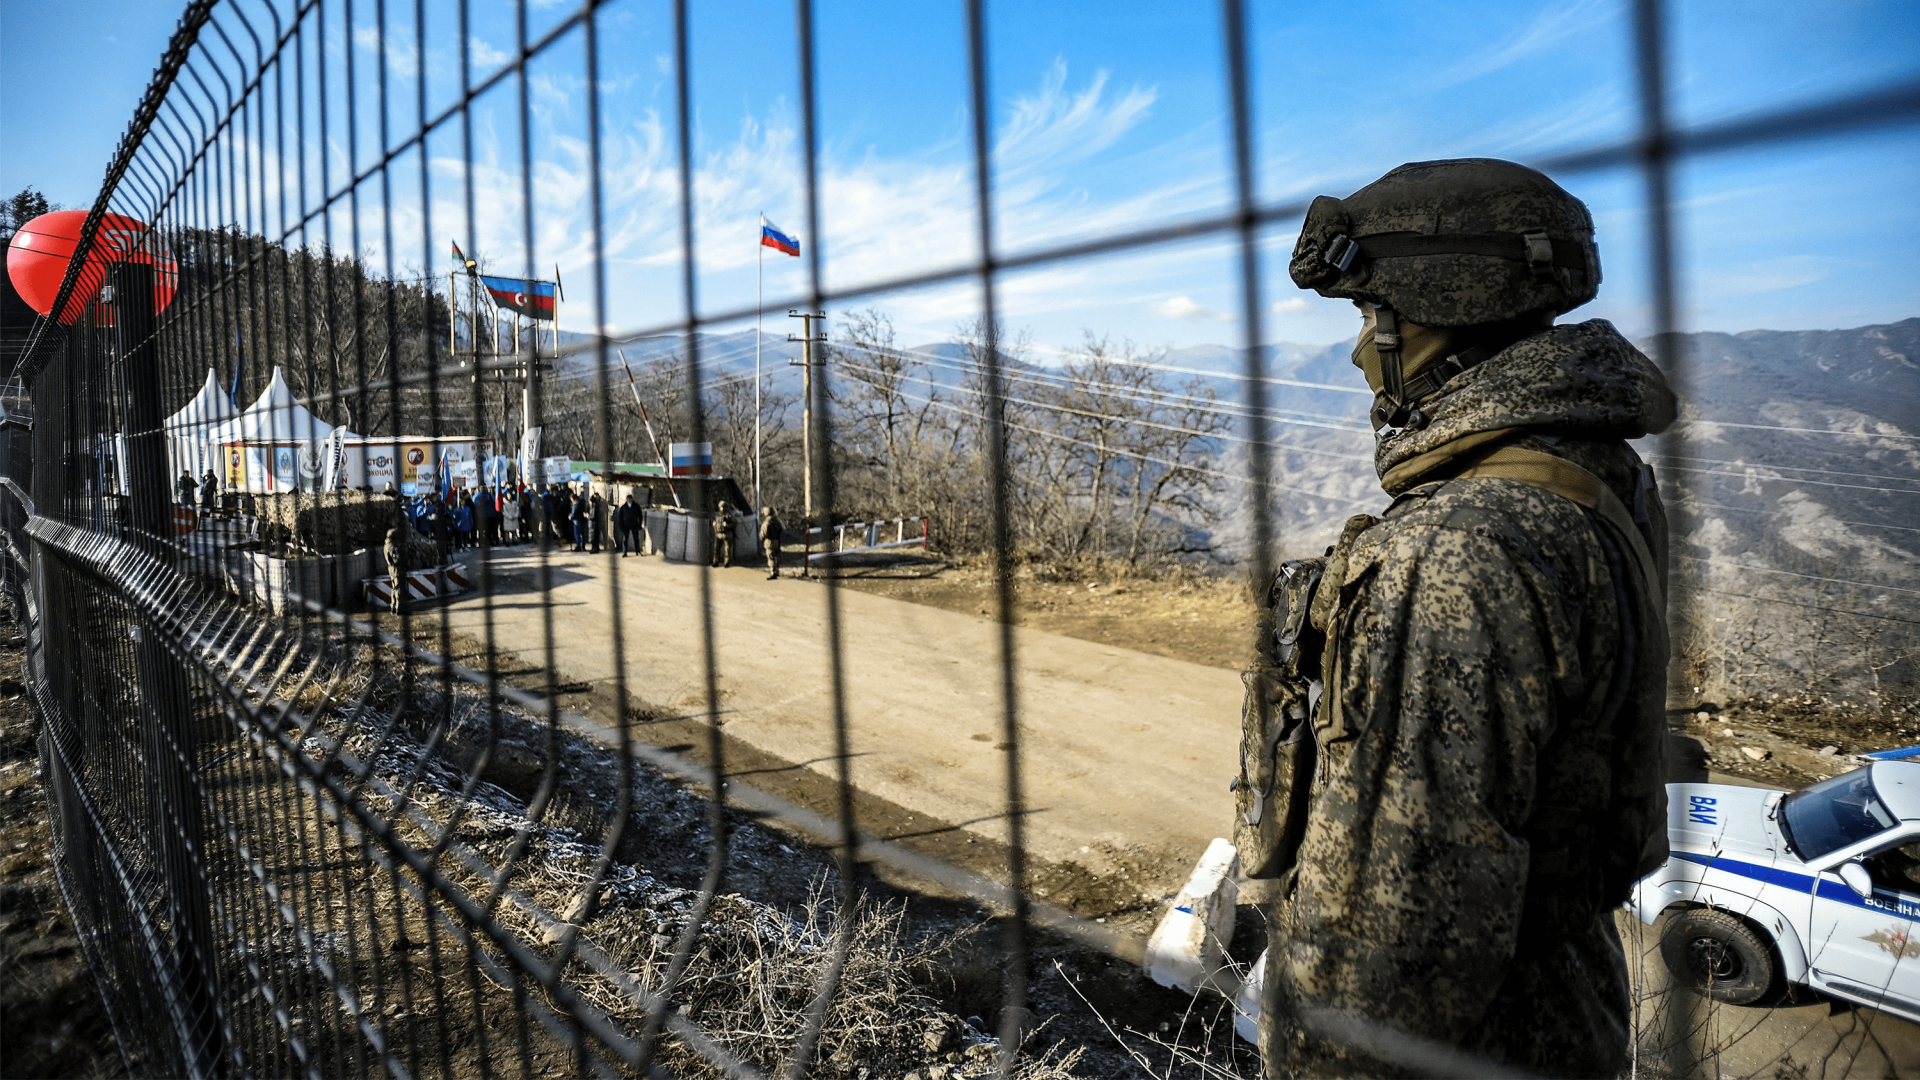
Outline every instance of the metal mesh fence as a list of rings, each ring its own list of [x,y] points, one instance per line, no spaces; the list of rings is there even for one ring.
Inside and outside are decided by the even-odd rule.
[[[430,109],[425,55],[431,33],[468,41],[469,5],[236,0],[191,3],[109,169],[55,308],[76,317],[37,326],[0,424],[6,587],[29,625],[31,696],[45,723],[42,752],[56,809],[58,877],[134,1071],[156,1075],[664,1073],[705,1067],[731,1077],[808,1071],[855,948],[856,919],[832,920],[808,941],[821,958],[787,994],[781,1038],[749,1050],[694,1021],[688,974],[722,910],[737,812],[773,819],[836,847],[836,909],[855,911],[858,862],[881,863],[1005,914],[1000,1071],[1011,1072],[1023,1030],[1034,932],[1058,933],[1131,962],[1143,943],[1045,901],[1028,888],[1028,811],[1017,665],[1006,435],[1031,372],[1004,366],[999,287],[1009,273],[1214,237],[1233,239],[1245,363],[1237,413],[1251,491],[1268,493],[1274,472],[1259,256],[1263,231],[1303,214],[1303,198],[1262,198],[1244,5],[1225,2],[1222,76],[1231,119],[1232,210],[1003,254],[997,251],[986,3],[964,6],[977,257],[848,290],[827,288],[821,245],[808,243],[806,291],[762,306],[813,311],[927,285],[973,280],[980,289],[977,402],[985,471],[980,516],[994,583],[991,617],[1005,866],[990,878],[862,830],[840,594],[822,589],[831,748],[825,814],[766,790],[733,764],[712,574],[697,571],[699,683],[680,697],[679,746],[639,729],[662,718],[629,707],[633,625],[610,535],[602,603],[612,703],[590,720],[553,660],[570,582],[554,551],[575,510],[521,501],[515,515],[536,542],[511,568],[489,556],[518,538],[510,522],[478,525],[475,554],[461,559],[448,522],[390,532],[403,512],[385,482],[500,484],[522,428],[583,424],[606,491],[637,492],[663,512],[635,527],[651,548],[669,547],[669,515],[697,553],[715,507],[759,508],[717,480],[616,474],[626,346],[662,334],[684,335],[682,392],[698,397],[714,387],[699,332],[755,315],[699,302],[689,16],[683,0],[671,12],[682,313],[619,338],[540,325],[533,101],[539,65],[557,57],[579,67],[591,269],[572,283],[589,328],[609,324],[599,2],[538,22],[520,4],[511,55],[485,63],[458,47],[458,94]],[[1657,360],[1683,394],[1669,172],[1684,157],[1915,120],[1920,94],[1912,84],[1694,131],[1671,127],[1658,0],[1634,4],[1642,128],[1630,139],[1534,163],[1558,174],[1633,166],[1644,180]],[[705,808],[684,823],[703,869],[698,887],[674,898],[643,951],[583,929],[597,905],[636,882],[616,854],[643,827],[650,789],[627,761],[695,785]],[[496,212],[476,192],[475,112],[512,119],[523,265],[503,268],[523,289],[528,321],[479,323],[480,282],[444,245]],[[218,456],[183,463],[191,481],[214,474],[214,500],[182,508],[179,407],[193,400],[211,366],[271,398],[264,416],[233,419]],[[796,16],[806,238],[821,235],[815,10],[800,0]],[[438,595],[460,574],[480,604],[464,625],[384,602],[386,554],[419,573],[391,587]],[[815,506],[834,506],[833,397],[826,368],[807,388]],[[581,814],[569,771],[598,745],[613,763],[596,812]],[[1272,522],[1253,514],[1249,576],[1271,578]],[[1445,1074],[1484,1065],[1408,1045],[1407,1066]],[[697,408],[681,431],[691,445],[713,441]],[[548,827],[566,817],[587,842],[569,847]],[[1661,456],[1687,454],[1676,426]]]

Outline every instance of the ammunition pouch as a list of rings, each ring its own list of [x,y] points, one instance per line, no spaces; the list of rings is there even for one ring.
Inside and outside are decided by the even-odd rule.
[[[1242,719],[1241,771],[1232,784],[1236,805],[1234,837],[1245,879],[1282,878],[1293,866],[1304,831],[1317,750],[1311,722],[1320,697],[1319,673],[1324,640],[1308,619],[1309,606],[1326,567],[1326,559],[1287,561],[1260,602],[1258,658],[1242,676],[1246,689]]]

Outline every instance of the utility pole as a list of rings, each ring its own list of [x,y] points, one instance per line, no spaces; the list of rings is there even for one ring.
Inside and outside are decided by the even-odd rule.
[[[814,344],[826,344],[827,338],[823,332],[817,337],[814,332],[814,320],[820,320],[823,328],[826,315],[825,311],[811,313],[790,309],[787,316],[803,320],[802,336],[796,338],[789,333],[787,341],[802,343],[803,393],[803,472],[804,528],[810,528],[816,516],[814,493],[814,396],[812,371],[816,363],[814,349]]]

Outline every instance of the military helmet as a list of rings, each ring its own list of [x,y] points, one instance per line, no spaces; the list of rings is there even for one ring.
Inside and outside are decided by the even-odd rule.
[[[1312,202],[1290,263],[1291,278],[1301,288],[1390,307],[1411,322],[1435,328],[1503,322],[1534,311],[1566,312],[1594,298],[1601,275],[1591,216],[1584,204],[1545,175],[1523,165],[1496,159],[1473,158],[1409,163],[1398,167],[1343,200],[1323,195]]]

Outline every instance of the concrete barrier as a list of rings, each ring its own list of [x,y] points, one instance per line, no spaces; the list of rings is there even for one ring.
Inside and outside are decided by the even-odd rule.
[[[358,594],[360,581],[372,576],[384,576],[386,569],[382,553],[376,549],[362,549],[347,554],[280,558],[261,551],[229,548],[223,554],[222,567],[225,586],[233,593],[280,614],[302,609],[308,600],[332,607],[344,607]]]

